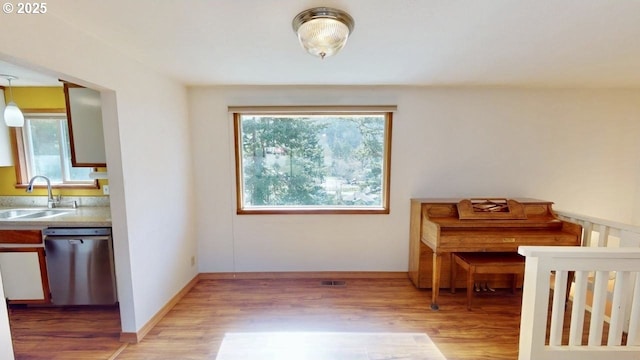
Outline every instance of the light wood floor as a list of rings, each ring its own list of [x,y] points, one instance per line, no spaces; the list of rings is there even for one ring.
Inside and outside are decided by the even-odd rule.
[[[16,359],[215,359],[225,333],[270,332],[406,333],[426,334],[448,360],[517,359],[519,321],[520,317],[520,294],[512,295],[507,291],[492,293],[482,293],[474,300],[473,311],[467,311],[464,290],[453,295],[443,290],[440,297],[441,310],[436,312],[429,309],[430,290],[416,290],[407,278],[393,279],[346,279],[345,286],[323,286],[320,279],[298,280],[201,280],[139,344],[129,345],[123,350],[118,338],[120,328],[117,309],[9,309]],[[396,357],[400,359],[413,359],[410,357]]]

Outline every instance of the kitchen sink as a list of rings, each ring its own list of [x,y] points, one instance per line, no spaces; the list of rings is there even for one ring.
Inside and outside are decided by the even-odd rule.
[[[33,219],[48,218],[68,213],[74,210],[69,209],[43,209],[40,208],[36,209],[16,209],[0,210],[0,220],[10,220],[29,219]]]
[[[27,209],[29,210],[23,209],[10,209],[12,210],[8,210],[0,211],[0,219],[9,219],[18,217],[30,214],[33,214],[34,210],[32,209]]]

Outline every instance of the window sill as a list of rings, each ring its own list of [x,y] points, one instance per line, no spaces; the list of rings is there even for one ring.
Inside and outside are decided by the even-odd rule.
[[[93,183],[81,184],[52,184],[51,187],[53,189],[66,189],[93,190],[101,188],[97,180]],[[26,189],[29,184],[16,184],[15,187],[17,189]],[[46,189],[48,186],[39,184],[38,185],[34,185],[34,189]]]

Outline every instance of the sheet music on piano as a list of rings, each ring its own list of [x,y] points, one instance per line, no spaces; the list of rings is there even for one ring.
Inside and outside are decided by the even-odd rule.
[[[515,200],[503,198],[473,198],[460,200],[457,205],[458,214],[460,219],[525,219],[527,218],[524,207],[522,204]]]

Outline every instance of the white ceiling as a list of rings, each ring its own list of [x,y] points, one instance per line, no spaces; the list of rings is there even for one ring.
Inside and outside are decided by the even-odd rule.
[[[17,78],[11,81],[11,86],[18,86],[22,87],[27,86],[62,86],[62,83],[56,78],[45,74],[36,70],[29,69],[7,62],[0,60],[0,86],[7,86],[10,84],[4,75],[8,75]]]
[[[48,16],[56,16],[112,47],[172,78],[189,85],[236,84],[268,84],[411,85],[458,86],[471,85],[579,87],[640,87],[640,0],[328,0],[324,1],[310,0],[135,0],[59,0],[48,5]],[[345,48],[335,56],[322,60],[308,55],[299,45],[291,27],[291,19],[300,11],[317,6],[330,6],[348,11],[355,20],[355,29]]]

